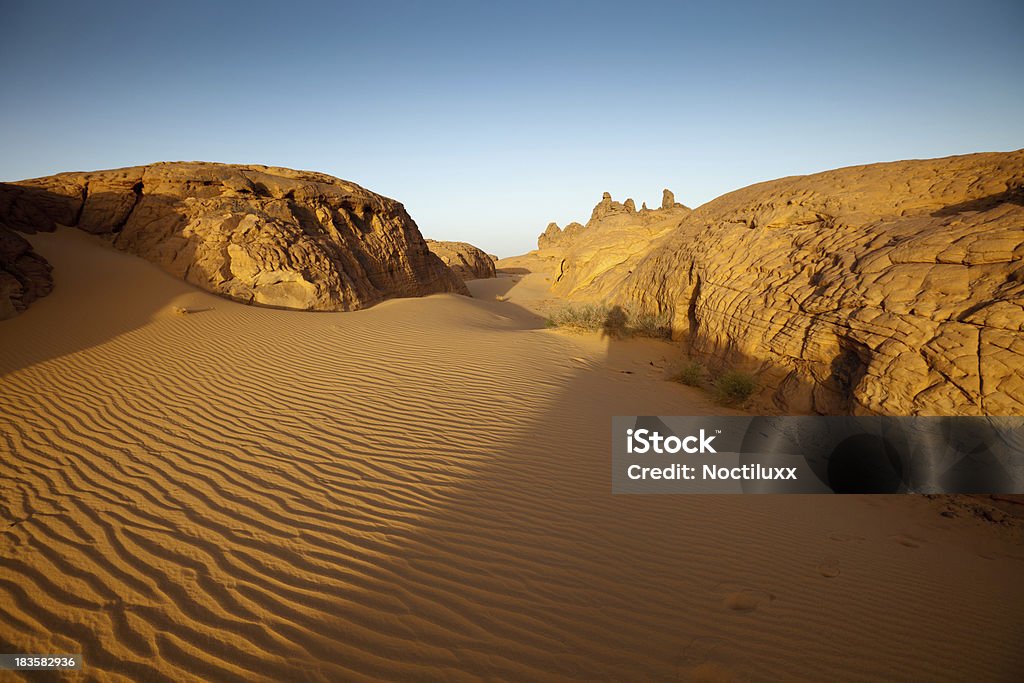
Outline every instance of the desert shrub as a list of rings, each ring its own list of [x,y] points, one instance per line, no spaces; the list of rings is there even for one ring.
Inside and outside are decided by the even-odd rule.
[[[667,314],[659,314],[637,311],[629,308],[626,312],[628,321],[628,328],[630,336],[636,336],[656,338],[671,338],[671,322]]]
[[[552,313],[548,320],[548,327],[559,327],[587,331],[600,331],[604,329],[610,310],[607,306],[589,304],[566,306]]]
[[[752,375],[734,370],[730,370],[721,374],[715,381],[715,396],[718,404],[729,406],[739,406],[745,403],[753,394],[757,388],[757,381]]]
[[[671,334],[667,316],[659,314],[639,313],[617,306],[589,304],[568,305],[553,313],[547,320],[548,327],[561,327],[585,331],[601,332],[605,335],[617,338],[633,336],[642,336],[658,338],[668,338]]]
[[[696,361],[687,361],[676,370],[671,377],[671,380],[689,386],[698,387],[702,384],[705,374],[705,369],[703,365]]]
[[[615,338],[622,338],[630,335],[631,331],[627,314],[620,306],[614,306],[607,310],[601,329],[603,335]]]

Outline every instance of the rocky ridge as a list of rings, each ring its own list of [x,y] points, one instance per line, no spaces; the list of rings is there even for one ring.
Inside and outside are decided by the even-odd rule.
[[[605,192],[585,225],[572,221],[563,230],[555,223],[550,223],[538,239],[538,249],[522,256],[503,259],[498,263],[499,268],[522,268],[546,272],[552,276],[552,292],[563,296],[587,299],[586,291],[595,289],[594,282],[604,281],[607,288],[612,291],[628,271],[630,264],[645,254],[654,240],[676,226],[692,210],[676,202],[670,190],[664,190],[663,208],[636,210],[634,200],[628,199],[621,203],[613,200],[609,192]]]
[[[491,278],[496,277],[495,258],[478,248],[466,242],[448,241],[440,241],[427,239],[426,243],[431,252],[438,256],[453,272],[464,280],[475,279]]]
[[[624,261],[606,273],[589,268],[568,293],[575,298],[603,300],[670,317],[675,338],[688,340],[691,353],[714,367],[743,367],[756,372],[763,388],[762,406],[787,412],[913,414],[1024,414],[1024,152],[1020,151],[868,165],[761,183],[725,195],[693,211],[647,246],[641,258]]]
[[[427,247],[416,225],[400,203],[325,174],[254,165],[171,162],[105,171],[63,174],[0,185],[0,225],[27,232],[69,225],[106,238],[113,246],[146,258],[167,271],[206,290],[241,302],[305,310],[356,310],[389,298],[444,292],[468,293],[463,283]]]

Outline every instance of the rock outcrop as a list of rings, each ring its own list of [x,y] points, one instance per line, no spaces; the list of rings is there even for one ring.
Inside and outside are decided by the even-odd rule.
[[[50,293],[52,286],[51,268],[47,261],[33,251],[31,245],[25,238],[11,230],[0,226],[0,320],[10,318],[25,310],[33,301]]]
[[[688,339],[691,351],[713,366],[743,366],[758,372],[765,399],[776,410],[791,412],[913,414],[1024,414],[1024,152],[1020,151],[869,165],[771,181],[732,192],[696,209],[648,248],[645,257],[577,284],[572,293],[580,298],[603,298],[672,317],[674,336]]]
[[[545,230],[538,238],[538,248],[543,249],[553,246],[559,242],[563,236],[563,232],[556,222],[550,222]]]
[[[67,224],[107,238],[115,247],[142,256],[171,273],[206,290],[241,302],[304,310],[356,310],[393,297],[418,296],[438,292],[468,293],[463,283],[427,247],[414,222],[399,203],[342,180],[323,174],[272,167],[195,163],[159,163],[154,165],[85,173],[67,173],[0,186],[0,223],[21,230],[51,230],[55,224]]]
[[[592,212],[590,220],[587,225],[600,221],[609,216],[620,214],[629,214],[635,212],[635,207],[631,199],[627,199],[627,203],[614,202],[609,192],[604,192],[602,196],[602,200],[596,205]]]
[[[678,204],[675,201],[674,194],[667,188],[663,190],[662,209],[668,209],[672,208]]]
[[[547,230],[538,237],[538,249],[545,249],[558,248],[561,244],[571,242],[584,226],[577,222],[572,222],[566,225],[564,229],[559,228],[558,224],[553,222],[548,224]]]
[[[652,241],[677,225],[691,210],[675,202],[671,208],[651,210],[645,206],[637,212],[633,199],[627,199],[624,203],[614,202],[609,192],[605,192],[586,225],[574,221],[562,229],[552,222],[538,238],[538,249],[521,256],[499,260],[498,268],[535,270],[552,274],[552,291],[563,296],[575,296],[582,285],[588,290],[594,299],[613,291],[629,268],[620,268],[645,255]],[[597,292],[593,284],[607,275],[615,280],[606,282],[606,292]]]
[[[490,255],[467,242],[439,241],[427,239],[426,242],[430,251],[439,257],[453,272],[464,280],[491,278],[496,277],[495,259]]]

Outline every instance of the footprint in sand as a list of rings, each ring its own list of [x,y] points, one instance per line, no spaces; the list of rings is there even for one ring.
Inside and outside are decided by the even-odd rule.
[[[920,547],[922,542],[920,540],[908,535],[898,534],[890,537],[893,540],[905,547],[912,548],[916,548]]]
[[[776,596],[764,591],[757,591],[745,590],[743,591],[737,591],[726,596],[724,602],[725,606],[736,612],[751,612],[766,608]]]
[[[754,589],[742,589],[728,593],[725,597],[723,601],[724,606],[730,610],[742,613],[748,613],[764,609],[775,599],[774,595],[766,591]]]
[[[827,558],[817,565],[817,570],[822,577],[829,578],[835,578],[840,576],[841,572],[836,561],[832,558]]]
[[[720,683],[750,680],[750,666],[744,655],[743,647],[728,639],[712,637],[695,638],[682,652],[677,661],[677,680],[707,683]]]

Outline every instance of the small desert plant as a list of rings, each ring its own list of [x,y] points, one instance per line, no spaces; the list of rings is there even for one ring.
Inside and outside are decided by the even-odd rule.
[[[567,306],[552,313],[547,322],[548,327],[562,327],[572,329],[588,331],[600,331],[604,329],[610,312],[607,307],[593,304],[584,304]]]
[[[551,315],[547,322],[548,327],[561,327],[578,330],[600,332],[604,335],[615,338],[638,336],[664,338],[671,336],[671,329],[667,317],[661,314],[639,313],[632,309],[625,309],[617,305],[613,306],[590,304],[581,304],[563,307]]]
[[[715,398],[719,404],[729,406],[739,406],[745,403],[753,394],[757,388],[757,383],[753,375],[734,370],[728,370],[720,375],[715,382]]]
[[[619,306],[614,306],[606,309],[606,311],[601,329],[602,335],[617,339],[631,335],[631,330],[627,313]]]
[[[630,336],[636,336],[656,338],[671,338],[671,323],[667,315],[644,312],[639,312],[633,309],[627,309],[626,313],[628,320],[628,328]]]
[[[698,387],[702,384],[705,374],[705,369],[703,365],[696,361],[688,361],[682,364],[670,378],[673,381],[689,386]]]

